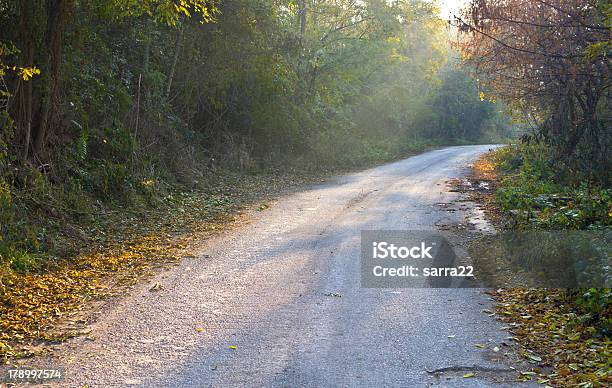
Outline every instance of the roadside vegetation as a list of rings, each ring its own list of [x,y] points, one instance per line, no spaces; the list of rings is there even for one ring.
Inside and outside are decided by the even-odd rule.
[[[612,189],[597,182],[590,181],[559,166],[552,164],[550,160],[550,147],[543,143],[535,144],[518,144],[500,149],[495,153],[493,161],[503,174],[496,196],[501,208],[509,218],[510,226],[514,228],[533,228],[587,230],[599,230],[612,227]]]
[[[610,360],[612,353],[610,338],[612,334],[612,291],[607,288],[567,289],[515,289],[497,289],[492,294],[498,301],[497,314],[508,326],[514,340],[522,345],[522,354],[526,360],[534,365],[531,371],[523,372],[518,380],[533,380],[549,386],[607,386],[610,382]],[[487,181],[495,190],[482,199],[487,205],[488,211],[497,221],[498,227],[508,230],[608,230],[612,225],[612,211],[611,190],[596,184],[578,180],[575,176],[561,174],[548,159],[547,146],[543,144],[516,144],[505,147],[487,155],[475,165],[475,173],[479,181]],[[547,371],[546,366],[552,366],[554,371]]]
[[[610,110],[610,70],[612,6],[606,1],[527,1],[521,0],[501,1],[472,1],[455,22],[465,37],[457,42],[464,59],[496,98],[502,99],[512,112],[517,124],[524,129],[520,143],[497,150],[475,164],[475,174],[481,179],[489,181],[494,191],[483,199],[500,227],[509,230],[576,230],[612,233],[612,124]],[[609,288],[583,289],[499,289],[494,294],[498,301],[498,316],[508,323],[514,339],[522,345],[524,357],[535,365],[532,371],[521,375],[522,380],[535,380],[545,385],[590,387],[609,386],[612,381],[611,371],[612,293]],[[598,269],[610,278],[610,267]],[[604,250],[610,250],[609,237]],[[548,366],[553,366],[554,372],[545,371]]]

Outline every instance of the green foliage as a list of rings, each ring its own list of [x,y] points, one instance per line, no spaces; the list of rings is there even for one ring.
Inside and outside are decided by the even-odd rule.
[[[540,144],[522,145],[506,147],[496,152],[497,163],[506,174],[497,193],[497,199],[505,212],[511,215],[513,220],[523,227],[537,227],[551,229],[575,229],[602,228],[612,226],[612,190],[601,187],[588,182],[583,182],[578,185],[564,184],[566,173],[550,162],[548,146]]]
[[[28,223],[22,216],[24,214],[23,209],[18,208],[15,204],[11,187],[7,182],[0,180],[0,265],[5,265],[7,264],[17,271],[36,266],[40,263],[38,253],[45,249],[44,242],[44,230]]]
[[[577,305],[585,312],[590,313],[599,314],[605,311],[612,303],[612,291],[609,289],[604,289],[590,288],[578,297],[577,301]]]
[[[427,107],[433,111],[421,117],[419,123],[425,135],[446,139],[462,139],[474,142],[481,139],[487,123],[494,119],[498,113],[494,103],[481,97],[476,81],[469,77],[463,70],[458,68],[454,64],[450,64],[441,71],[441,84],[430,97]]]
[[[130,17],[145,15],[152,17],[156,20],[171,26],[175,26],[179,21],[181,17],[189,17],[194,16],[200,18],[202,22],[208,22],[212,20],[217,12],[216,0],[149,0],[145,1],[137,0],[112,0],[112,4],[115,8],[108,10],[111,12],[119,12],[120,15]]]
[[[572,322],[575,326],[583,324],[592,325],[597,329],[597,335],[609,338],[612,336],[612,320],[611,316],[612,308],[612,290],[608,288],[591,288],[587,289],[572,289],[566,290],[565,294],[567,302],[572,305],[577,313]]]

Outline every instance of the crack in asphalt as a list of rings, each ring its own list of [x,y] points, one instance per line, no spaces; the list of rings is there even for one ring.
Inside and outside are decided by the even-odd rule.
[[[487,367],[476,365],[470,366],[452,366],[435,369],[426,371],[427,373],[432,374],[440,374],[448,372],[468,372],[472,371],[489,372],[512,373],[516,373],[516,369],[507,368],[491,367]]]

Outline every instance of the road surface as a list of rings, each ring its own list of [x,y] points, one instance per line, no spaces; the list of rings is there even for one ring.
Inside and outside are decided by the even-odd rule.
[[[410,386],[514,386],[513,349],[502,344],[510,334],[501,329],[502,324],[481,311],[493,308],[491,301],[481,289],[365,289],[360,286],[360,231],[366,229],[435,230],[438,226],[463,223],[474,212],[468,206],[457,212],[440,205],[457,200],[461,194],[449,191],[447,180],[467,174],[469,163],[490,146],[461,146],[432,151],[391,164],[334,179],[326,183],[281,196],[266,211],[254,212],[252,222],[204,242],[201,253],[143,284],[111,308],[91,327],[94,341],[79,337],[66,343],[58,361],[67,369],[67,379],[60,385],[82,387],[144,386],[148,387],[265,386],[279,387]],[[163,287],[157,292],[148,291],[155,282]]]

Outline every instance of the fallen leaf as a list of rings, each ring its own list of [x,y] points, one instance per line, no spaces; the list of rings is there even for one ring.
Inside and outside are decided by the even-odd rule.
[[[156,283],[148,290],[151,292],[156,292],[161,290],[162,288],[161,284],[157,283]]]
[[[324,296],[335,297],[342,297],[342,295],[338,293],[327,293],[323,295],[326,295]]]

